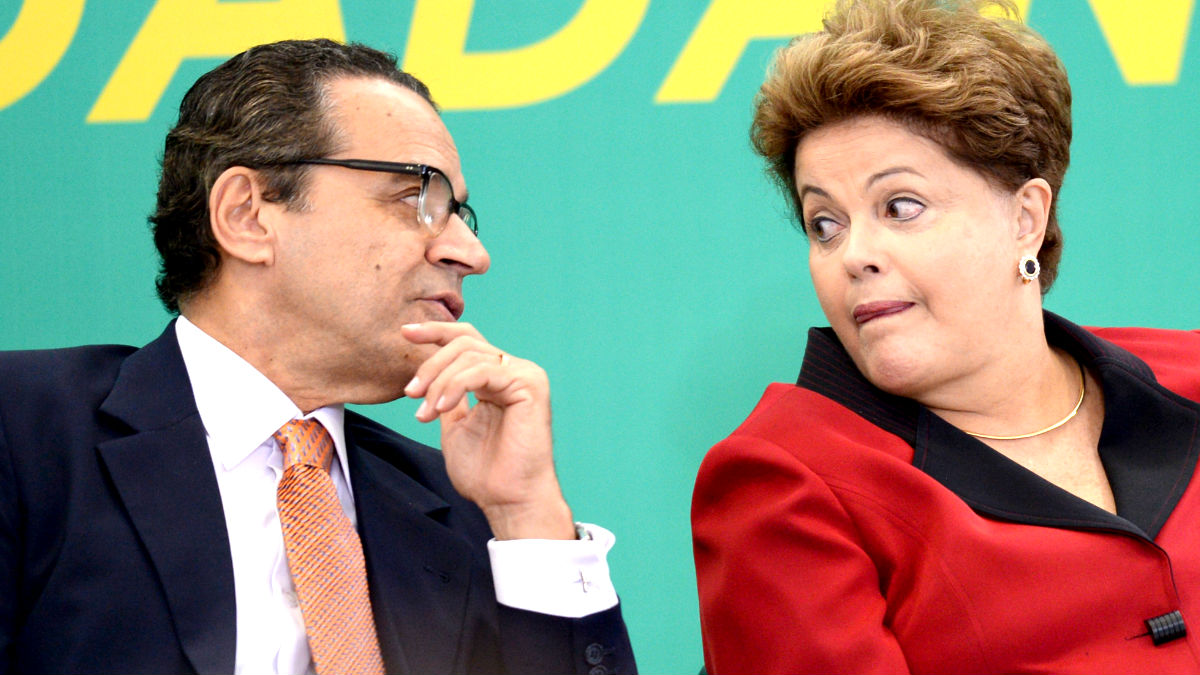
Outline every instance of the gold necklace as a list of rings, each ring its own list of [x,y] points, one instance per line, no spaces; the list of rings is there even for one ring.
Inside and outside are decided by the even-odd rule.
[[[964,433],[977,438],[995,440],[1015,440],[1035,437],[1049,432],[1062,426],[1075,417],[1080,409],[1085,397],[1086,391],[1086,386],[1083,364],[1078,364],[1080,373],[1080,393],[1079,398],[1074,407],[1066,416],[1055,423],[1040,430],[1024,434],[1007,436],[982,434],[964,430]]]

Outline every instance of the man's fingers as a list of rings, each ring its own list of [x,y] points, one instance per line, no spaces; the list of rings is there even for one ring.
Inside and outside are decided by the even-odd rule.
[[[482,335],[468,322],[423,322],[425,323],[406,324],[400,328],[405,338],[411,342],[419,344],[435,344],[444,346],[458,337],[473,337],[483,341]]]
[[[422,385],[425,389],[424,396],[425,400],[416,413],[420,421],[429,421],[435,418],[441,413],[454,407],[460,401],[467,390],[463,382],[464,373],[478,367],[484,355],[477,352],[469,352],[460,354],[442,368],[426,382]],[[474,382],[474,376],[470,380]]]
[[[466,397],[468,392],[474,392],[478,397],[485,392],[503,390],[512,384],[514,379],[512,373],[506,373],[493,362],[477,363],[472,364],[458,363],[444,371],[431,385],[426,399],[430,404],[433,414],[440,414],[456,408]]]
[[[487,343],[476,332],[474,336],[470,335],[458,336],[445,344],[419,367],[414,377],[405,387],[405,395],[414,398],[427,396],[428,385],[447,367],[465,354],[477,353],[487,355],[499,361],[499,350]],[[419,324],[425,326],[429,324]]]
[[[539,396],[542,391],[548,396],[548,383],[544,372],[534,363],[514,357],[490,344],[470,324],[441,322],[404,325],[404,336],[415,343],[435,344],[441,346],[419,368],[404,390],[406,397],[425,399],[415,413],[418,420],[428,422],[465,404],[469,393],[474,393],[477,399],[505,406]]]
[[[468,393],[473,393],[480,402],[485,401],[505,406],[538,397],[537,391],[547,388],[545,373],[533,363],[492,351],[486,352],[468,351],[461,353],[428,382],[423,384],[425,400],[419,408],[416,417],[423,422],[433,421],[443,413],[456,409],[465,402]]]

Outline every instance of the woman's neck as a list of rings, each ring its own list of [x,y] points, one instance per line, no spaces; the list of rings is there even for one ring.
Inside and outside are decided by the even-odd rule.
[[[996,359],[989,359],[964,375],[916,398],[938,416],[954,426],[978,435],[1011,436],[1027,434],[1051,427],[1074,410],[1081,394],[1080,367],[1072,357],[1063,350],[1050,347],[1040,331],[1037,338],[1022,349],[1008,349]]]

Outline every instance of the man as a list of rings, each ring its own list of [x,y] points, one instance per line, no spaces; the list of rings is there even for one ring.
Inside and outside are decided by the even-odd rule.
[[[153,237],[163,260],[158,294],[179,318],[144,349],[112,346],[4,354],[0,364],[0,672],[418,672],[614,672],[635,668],[604,558],[613,537],[599,528],[574,525],[553,470],[548,382],[539,367],[494,348],[460,317],[462,278],[487,271],[490,258],[478,240],[456,149],[423,84],[397,70],[394,58],[371,49],[318,40],[276,43],[248,50],[201,78],[186,95],[164,151]],[[417,418],[442,423],[442,455],[342,408],[342,403],[381,403],[404,395],[423,399]]]

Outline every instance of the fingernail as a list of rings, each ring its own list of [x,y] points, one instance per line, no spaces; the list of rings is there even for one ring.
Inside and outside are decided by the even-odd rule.
[[[406,394],[410,393],[416,390],[420,383],[418,377],[413,377],[411,381],[405,386],[404,390]]]
[[[429,406],[427,399],[421,403],[414,416],[419,419],[423,417],[427,410]]]
[[[446,396],[440,396],[435,406],[437,410],[441,411],[445,410]]]
[[[420,327],[421,324],[417,323],[412,323],[410,324],[406,324],[402,326],[402,328],[407,329],[412,329]]]

